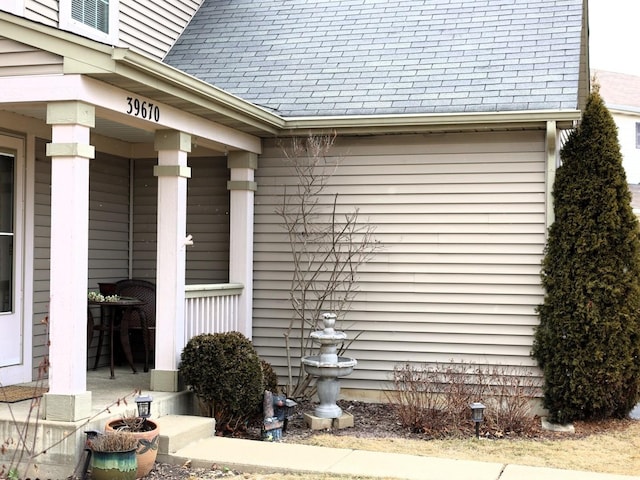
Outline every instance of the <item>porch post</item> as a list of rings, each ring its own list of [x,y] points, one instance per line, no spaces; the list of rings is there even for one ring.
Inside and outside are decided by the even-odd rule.
[[[89,160],[94,158],[94,147],[90,145],[90,130],[95,125],[95,107],[81,102],[71,101],[47,104],[47,123],[52,125],[52,142],[47,145],[46,154],[51,157],[51,200],[50,297],[49,312],[50,340],[49,355],[51,367],[49,373],[49,393],[45,394],[44,415],[47,420],[74,421],[89,417],[91,413],[91,392],[86,391],[87,349],[88,234],[89,190]]]
[[[178,369],[181,352],[184,346],[184,322],[186,247],[186,218],[187,180],[191,174],[187,162],[187,153],[191,151],[191,138],[189,134],[171,130],[156,131],[155,148],[158,152],[158,164],[154,169],[154,175],[158,177],[157,263],[156,294],[156,321],[155,368],[151,373],[151,390],[178,391]]]
[[[257,155],[249,152],[234,151],[229,153],[228,160],[228,168],[230,168],[230,180],[227,185],[230,192],[230,224],[229,283],[241,283],[244,287],[239,300],[239,310],[238,315],[240,332],[250,339],[252,338],[253,252],[254,192],[258,189],[254,177],[254,172],[257,167]]]

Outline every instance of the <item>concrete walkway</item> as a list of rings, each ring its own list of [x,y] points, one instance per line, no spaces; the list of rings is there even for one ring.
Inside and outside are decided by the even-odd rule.
[[[194,442],[160,460],[180,465],[190,459],[192,466],[209,468],[214,464],[242,471],[271,473],[282,472],[311,472],[340,475],[355,475],[389,479],[432,480],[640,480],[640,476],[627,476],[574,471],[485,462],[456,460],[391,453],[385,453],[345,449],[338,449],[294,444],[265,442],[219,437],[213,437]]]

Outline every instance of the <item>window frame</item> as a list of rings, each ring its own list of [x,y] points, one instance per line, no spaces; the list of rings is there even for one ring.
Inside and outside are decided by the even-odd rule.
[[[24,0],[5,0],[0,8],[0,10],[6,11],[10,13],[14,14],[18,16],[24,16]]]
[[[636,122],[635,125],[635,137],[636,141],[635,143],[636,149],[640,149],[640,122]]]
[[[59,15],[59,28],[66,30],[102,43],[106,43],[114,46],[117,44],[119,33],[119,0],[109,0],[109,13],[108,32],[103,32],[98,29],[72,18],[72,0],[60,0],[59,6],[60,10]]]

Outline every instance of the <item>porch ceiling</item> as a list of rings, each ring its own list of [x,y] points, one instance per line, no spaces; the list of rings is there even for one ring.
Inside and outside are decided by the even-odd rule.
[[[95,123],[96,125],[94,131],[103,136],[119,140],[124,142],[138,144],[144,144],[148,143],[153,144],[154,140],[154,136],[153,132],[148,131],[119,123],[114,121],[96,116]],[[34,103],[32,104],[5,104],[1,106],[2,110],[17,114],[26,117],[28,117],[46,123],[47,104],[43,103]]]

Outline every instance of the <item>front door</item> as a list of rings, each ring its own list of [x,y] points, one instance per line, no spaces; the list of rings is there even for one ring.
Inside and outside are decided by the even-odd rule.
[[[20,366],[24,364],[23,319],[23,262],[24,188],[24,144],[21,139],[0,135],[0,333],[0,367]],[[3,367],[0,371],[0,382],[4,384],[13,383],[16,374],[6,371]]]

